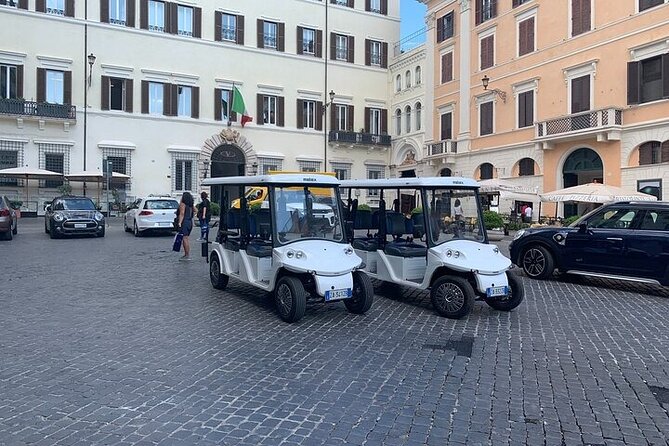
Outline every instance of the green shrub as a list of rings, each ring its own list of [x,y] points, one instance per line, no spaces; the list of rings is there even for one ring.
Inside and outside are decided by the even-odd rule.
[[[493,211],[483,211],[484,223],[484,227],[488,230],[496,228],[500,228],[504,226],[504,222],[501,216],[497,213]]]
[[[10,201],[9,205],[14,209],[20,209],[23,203],[22,201],[14,200],[10,200]]]
[[[508,223],[508,229],[513,231],[517,231],[523,229],[529,228],[531,226],[527,223],[517,222],[512,222]]]
[[[219,216],[220,214],[220,205],[217,203],[212,202],[210,206],[211,206],[211,212],[213,216]]]
[[[562,222],[562,226],[568,226],[580,218],[580,216],[576,215],[564,219]]]
[[[369,205],[365,204],[359,204],[357,208],[358,210],[362,210],[371,211],[371,207]]]
[[[420,214],[423,213],[423,208],[421,207],[416,207],[410,211],[412,215],[416,214]]]

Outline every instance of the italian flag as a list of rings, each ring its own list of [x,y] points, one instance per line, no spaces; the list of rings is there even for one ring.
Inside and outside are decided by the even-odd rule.
[[[242,96],[240,92],[236,86],[233,86],[233,92],[232,111],[237,113],[241,115],[241,122],[242,128],[247,122],[251,122],[253,118],[249,115]]]

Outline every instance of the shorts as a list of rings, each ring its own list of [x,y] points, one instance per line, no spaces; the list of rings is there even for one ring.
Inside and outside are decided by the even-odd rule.
[[[185,236],[189,236],[191,232],[193,227],[193,223],[192,220],[187,220],[182,223],[182,227],[180,232]]]

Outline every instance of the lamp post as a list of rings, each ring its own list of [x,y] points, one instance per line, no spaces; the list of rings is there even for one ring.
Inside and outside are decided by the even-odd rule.
[[[328,25],[328,8],[329,0],[324,0],[325,13],[324,36],[321,43],[324,47],[324,93],[328,91],[328,50],[329,46]],[[328,145],[327,122],[326,114],[327,106],[327,102],[323,108],[323,116],[324,122],[323,126],[324,132],[324,166],[323,171],[327,172],[327,149]]]
[[[504,102],[506,102],[506,92],[496,88],[493,89],[489,91],[500,97],[503,101]],[[484,90],[488,90],[490,79],[486,74],[482,79],[482,83]]]
[[[323,106],[323,113],[324,145],[324,171],[327,172],[327,154],[328,140],[327,117],[327,110],[333,103],[334,98],[336,94],[332,89],[329,93],[329,101],[326,101]]]
[[[87,101],[88,95],[88,89],[90,88],[92,79],[92,72],[93,64],[95,63],[96,57],[92,52],[87,56],[87,60],[88,66],[87,73],[85,77],[84,94],[84,117],[83,140],[83,170],[86,171],[87,143],[87,111],[88,105]],[[86,197],[86,181],[83,184],[83,193]],[[87,32],[86,35],[86,43],[85,47],[87,48]]]

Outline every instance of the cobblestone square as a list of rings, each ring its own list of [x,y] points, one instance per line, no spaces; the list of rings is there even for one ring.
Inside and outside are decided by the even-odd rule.
[[[125,445],[331,445],[344,444],[359,445],[666,445],[669,438],[669,292],[661,289],[601,281],[558,278],[548,281],[523,280],[527,297],[517,310],[505,314],[478,302],[470,316],[458,321],[437,317],[426,294],[404,290],[401,294],[379,288],[373,308],[366,315],[353,315],[341,304],[309,304],[304,319],[293,325],[280,321],[268,296],[233,280],[225,293],[211,288],[204,259],[196,256],[192,262],[178,262],[168,236],[135,237],[122,231],[122,222],[114,218],[105,238],[48,239],[41,219],[23,219],[13,242],[0,242],[0,264],[3,275],[0,310],[0,445],[71,445],[102,444]]]

